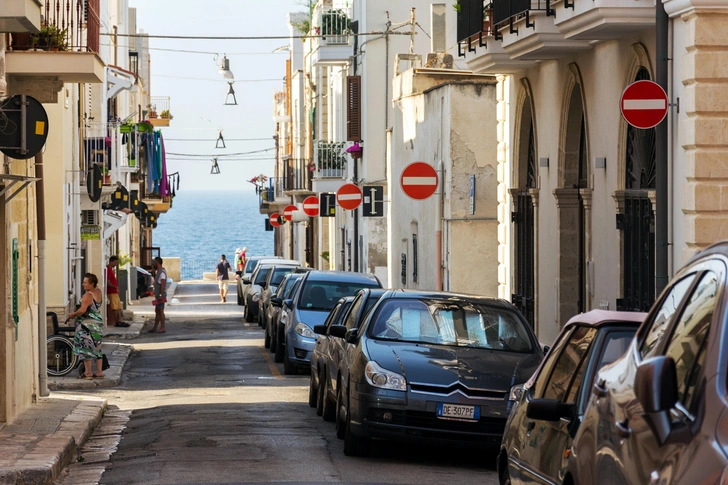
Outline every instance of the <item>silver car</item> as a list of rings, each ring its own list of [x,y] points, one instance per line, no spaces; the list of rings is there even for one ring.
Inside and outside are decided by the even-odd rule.
[[[297,260],[271,259],[261,259],[258,262],[250,278],[243,278],[242,283],[245,285],[243,295],[243,301],[245,306],[244,313],[244,318],[246,322],[253,322],[257,320],[258,316],[258,302],[260,298],[261,287],[261,283],[264,283],[267,276],[268,270],[274,266],[289,266],[296,267],[301,265]]]

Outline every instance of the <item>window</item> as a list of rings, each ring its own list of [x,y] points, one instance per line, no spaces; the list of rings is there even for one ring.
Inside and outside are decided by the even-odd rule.
[[[690,298],[680,319],[675,326],[666,350],[666,355],[672,358],[676,365],[678,392],[678,400],[684,405],[687,410],[691,409],[695,395],[695,389],[705,356],[704,345],[708,334],[714,311],[718,303],[718,292],[720,285],[720,279],[716,273],[709,271],[703,275]]]
[[[553,370],[545,387],[544,393],[542,397],[565,402],[564,399],[574,396],[583,376],[586,366],[579,366],[596,334],[596,329],[582,326],[577,328],[570,338],[555,364]]]
[[[271,267],[260,267],[257,271],[255,278],[253,283],[256,285],[260,285],[260,284],[265,282],[268,274],[271,269]]]
[[[574,328],[564,333],[563,337],[555,341],[545,360],[538,371],[538,375],[535,378],[535,382],[533,385],[533,391],[535,396],[541,396],[545,385],[553,367],[558,359],[562,350],[570,339],[570,335],[573,334]]]
[[[348,315],[344,324],[348,330],[355,328],[357,317],[358,312],[361,307],[364,298],[357,298],[352,304],[351,310]]]
[[[661,303],[661,307],[640,346],[640,353],[643,359],[653,356],[656,352],[656,348],[664,333],[668,328],[678,309],[680,304],[695,278],[695,274],[691,274],[678,282],[671,288],[669,293]]]
[[[271,285],[276,286],[280,285],[285,276],[289,274],[293,271],[293,267],[283,268],[275,268],[273,274],[271,278]]]
[[[298,308],[303,310],[326,311],[330,311],[341,297],[353,296],[360,290],[364,288],[379,288],[378,284],[372,282],[371,284],[347,282],[323,281],[312,281],[308,280],[302,290],[302,293],[299,299]]]
[[[248,259],[245,266],[244,273],[252,273],[259,260],[259,258],[251,258],[249,259]]]

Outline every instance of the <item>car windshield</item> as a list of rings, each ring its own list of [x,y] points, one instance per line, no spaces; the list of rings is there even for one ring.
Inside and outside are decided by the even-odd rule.
[[[293,267],[278,267],[274,269],[270,284],[273,286],[277,286],[281,283],[285,276],[289,274],[293,271]]]
[[[247,260],[244,270],[244,273],[252,273],[260,258],[251,258]]]
[[[298,309],[317,311],[331,311],[340,298],[354,295],[360,290],[364,288],[379,288],[378,284],[374,282],[368,284],[361,282],[354,283],[350,282],[320,281],[307,281],[303,289],[298,305]]]
[[[532,341],[526,328],[512,311],[466,302],[427,301],[411,299],[390,299],[381,306],[371,327],[370,336],[379,339],[463,347],[471,347],[524,353],[533,351]]]
[[[265,282],[268,273],[271,267],[272,266],[262,266],[258,268],[257,273],[253,282],[253,284],[258,285]]]
[[[277,296],[282,297],[286,295],[294,285],[301,277],[301,275],[292,274],[286,279],[285,284],[279,286],[277,290]]]
[[[301,277],[297,277],[290,286],[286,289],[284,295],[283,293],[283,298],[286,299],[291,299],[294,294],[300,283],[301,279]]]

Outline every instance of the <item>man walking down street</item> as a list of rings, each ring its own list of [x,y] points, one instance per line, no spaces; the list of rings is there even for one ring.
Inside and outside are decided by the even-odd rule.
[[[155,299],[153,303],[155,306],[155,320],[153,328],[148,333],[166,333],[165,322],[166,319],[164,311],[166,299],[166,286],[167,276],[165,268],[163,266],[163,261],[161,257],[155,257],[153,261],[153,268],[155,272],[154,283],[154,287]]]
[[[129,327],[128,323],[122,321],[122,306],[119,295],[119,286],[114,269],[119,266],[118,256],[110,256],[108,265],[106,267],[106,279],[107,309],[108,326],[125,327]]]
[[[232,270],[231,266],[227,260],[225,255],[223,254],[220,261],[217,265],[216,270],[216,278],[218,282],[221,300],[221,304],[226,302],[226,297],[228,292],[229,276],[228,272]]]

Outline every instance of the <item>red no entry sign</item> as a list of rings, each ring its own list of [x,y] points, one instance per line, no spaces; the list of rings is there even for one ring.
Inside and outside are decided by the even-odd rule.
[[[315,217],[319,215],[319,206],[320,202],[318,197],[314,196],[310,196],[303,200],[303,210],[305,214],[311,217]]]
[[[401,185],[402,189],[407,196],[416,200],[423,200],[434,194],[437,189],[438,181],[438,176],[436,170],[429,164],[422,162],[414,162],[406,167],[402,173],[401,178]]]
[[[284,218],[291,223],[292,219],[293,213],[299,209],[294,205],[290,205],[285,207],[283,214]]]
[[[646,80],[631,83],[624,91],[621,98],[620,105],[621,112],[625,120],[631,125],[640,129],[649,129],[654,127],[661,123],[667,115],[668,109],[668,100],[667,95],[660,85],[654,82]]]
[[[343,209],[350,210],[356,209],[362,203],[362,192],[359,187],[350,183],[342,186],[338,191],[336,195],[337,202]]]
[[[269,219],[271,226],[275,227],[279,227],[281,225],[279,221],[278,220],[280,216],[280,214],[276,213],[274,213],[269,216]]]

